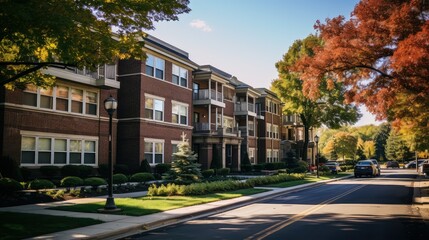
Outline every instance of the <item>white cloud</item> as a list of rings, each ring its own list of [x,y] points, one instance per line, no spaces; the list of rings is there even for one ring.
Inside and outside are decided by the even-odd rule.
[[[211,32],[212,30],[212,28],[208,25],[205,23],[205,21],[198,19],[194,19],[196,20],[192,20],[190,24],[191,27],[199,29],[205,32]]]

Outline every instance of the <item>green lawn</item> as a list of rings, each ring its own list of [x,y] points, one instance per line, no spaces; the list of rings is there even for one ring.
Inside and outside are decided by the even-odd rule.
[[[315,178],[317,177],[314,175],[307,176],[305,179],[301,180],[299,180],[284,182],[276,184],[273,184],[267,185],[265,186],[272,187],[276,187],[283,188],[295,186],[304,184],[308,183],[317,182],[319,181],[331,179],[343,177],[351,174],[347,173],[339,173],[335,175],[319,176],[319,178]]]
[[[10,212],[0,212],[0,240],[22,239],[60,231],[82,227],[102,223],[102,221],[85,218],[74,218],[58,216],[51,216],[47,215],[33,214]]]
[[[212,202],[220,200],[235,198],[247,195],[250,195],[266,191],[268,191],[263,189],[244,189],[235,191],[223,193],[219,193],[197,196],[181,196],[159,197],[151,197],[147,196],[139,198],[116,198],[115,203],[117,207],[122,209],[122,211],[113,214],[119,214],[133,216],[140,216],[160,212],[183,207],[195,205]],[[97,213],[97,210],[104,207],[105,201],[88,204],[80,204],[50,208],[54,210],[61,210],[79,212]]]

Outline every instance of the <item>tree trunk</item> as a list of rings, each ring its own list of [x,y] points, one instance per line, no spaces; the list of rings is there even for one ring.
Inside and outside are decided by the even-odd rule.
[[[302,155],[301,153],[302,159],[303,161],[308,162],[307,159],[307,153],[309,141],[309,128],[304,122],[304,141],[302,151]]]

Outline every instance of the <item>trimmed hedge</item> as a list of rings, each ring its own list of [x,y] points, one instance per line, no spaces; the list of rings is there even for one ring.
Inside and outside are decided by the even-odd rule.
[[[11,178],[0,178],[0,193],[3,194],[9,194],[18,191],[23,190],[23,186],[17,181]]]
[[[247,183],[253,186],[261,186],[263,185],[274,184],[289,181],[300,180],[304,179],[306,175],[304,174],[298,174],[294,173],[296,174],[281,174],[277,175],[260,177],[252,178],[246,180]]]
[[[82,178],[74,176],[70,176],[63,178],[60,183],[61,186],[64,187],[68,188],[72,187],[74,188],[78,186],[80,186],[84,184],[84,180]]]
[[[162,175],[167,172],[171,169],[171,164],[162,163],[160,164],[155,165],[155,173],[157,173],[161,175]]]
[[[61,169],[61,174],[63,177],[72,176],[79,176],[80,174],[80,170],[79,165],[64,165]]]
[[[86,178],[90,176],[91,174],[92,176],[93,168],[92,166],[84,165],[78,165],[79,173],[79,175],[78,176],[82,178]]]
[[[35,179],[29,183],[28,188],[32,190],[49,189],[55,188],[55,186],[51,181],[44,179]]]
[[[155,180],[155,177],[150,173],[135,173],[130,177],[130,181],[133,182],[146,183],[144,182]]]
[[[204,178],[209,178],[213,176],[215,172],[215,170],[213,169],[209,169],[201,171],[201,175],[202,174]]]
[[[57,166],[41,166],[39,169],[42,175],[50,179],[51,179],[56,176],[59,175],[60,171],[60,168]]]
[[[226,177],[230,172],[230,168],[219,168],[221,169],[216,169],[216,174],[220,176]]]
[[[128,181],[128,177],[126,175],[119,173],[120,174],[115,174],[112,176],[113,180],[114,185],[115,184],[119,184],[120,185],[126,183]]]
[[[107,184],[106,180],[102,179],[104,178],[95,177],[92,177],[84,179],[84,185],[91,186],[94,188],[99,187],[97,186],[105,185]]]
[[[148,192],[148,196],[170,196],[175,195],[184,196],[201,195],[219,192],[223,192],[237,190],[239,189],[252,188],[253,186],[245,181],[229,180],[224,181],[220,181],[200,183],[195,183],[188,185],[178,185],[171,183],[164,185],[157,186],[154,184],[149,187]]]

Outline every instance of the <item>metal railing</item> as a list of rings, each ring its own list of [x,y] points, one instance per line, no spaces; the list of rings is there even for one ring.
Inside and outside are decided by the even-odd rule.
[[[236,103],[235,106],[235,111],[246,111],[255,112],[256,114],[255,108],[255,104],[246,102],[242,102],[240,103]]]
[[[199,89],[198,92],[194,92],[193,97],[194,100],[201,100],[210,99],[218,101],[223,102],[222,95],[222,93],[221,92],[217,92],[214,90],[213,89]],[[210,90],[210,98],[209,95],[209,90]]]
[[[73,68],[68,68],[66,69],[77,74],[85,76],[89,76],[95,79],[101,79],[103,78],[112,80],[116,80],[116,65],[114,64],[107,64],[103,65],[99,65],[95,71],[93,71],[88,68],[84,67],[83,69]]]

